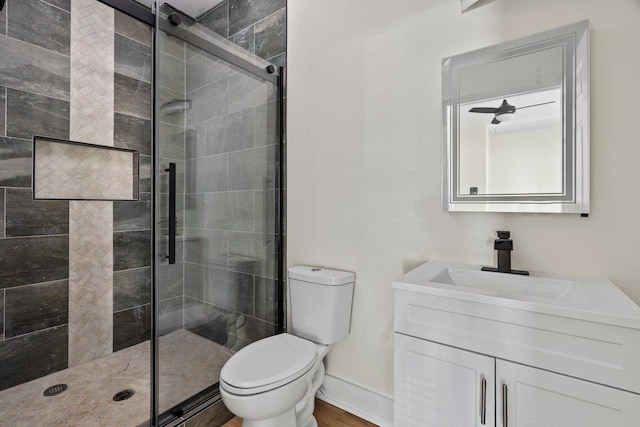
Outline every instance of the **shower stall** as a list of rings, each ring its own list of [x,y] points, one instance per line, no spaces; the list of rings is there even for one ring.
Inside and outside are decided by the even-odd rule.
[[[221,425],[230,415],[219,400],[218,380],[221,367],[234,352],[254,341],[284,331],[284,142],[283,133],[285,38],[285,0],[269,0],[255,10],[246,9],[254,3],[225,0],[195,20],[170,4],[156,2],[150,10],[131,0],[7,0],[0,13],[0,418],[15,425],[49,425],[177,426],[203,413],[209,425]]]

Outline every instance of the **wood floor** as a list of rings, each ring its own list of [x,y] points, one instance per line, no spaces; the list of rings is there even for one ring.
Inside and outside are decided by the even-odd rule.
[[[375,425],[359,418],[354,415],[334,406],[320,400],[316,399],[315,404],[314,417],[315,415],[319,427],[375,427]],[[241,419],[236,417],[222,427],[241,427]]]

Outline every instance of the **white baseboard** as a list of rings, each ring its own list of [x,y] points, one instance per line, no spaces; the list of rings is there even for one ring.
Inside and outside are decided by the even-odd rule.
[[[381,427],[393,427],[393,409],[394,411],[393,399],[349,382],[343,379],[327,374],[323,383],[317,394],[319,399],[344,410]]]

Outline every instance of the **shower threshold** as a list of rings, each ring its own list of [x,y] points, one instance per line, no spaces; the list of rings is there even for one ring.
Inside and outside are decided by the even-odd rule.
[[[96,360],[63,370],[0,392],[0,419],[14,426],[97,426],[136,427],[149,419],[150,407],[150,342],[146,341]],[[179,330],[160,337],[160,411],[166,411],[193,395],[218,382],[220,369],[234,351],[185,330]],[[43,396],[44,389],[57,384],[68,384],[68,389],[54,396]],[[128,400],[114,401],[113,396],[124,390],[134,390],[134,394]]]

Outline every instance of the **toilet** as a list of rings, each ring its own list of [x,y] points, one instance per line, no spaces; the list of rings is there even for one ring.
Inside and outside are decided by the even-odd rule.
[[[284,333],[259,340],[245,347],[232,356],[222,368],[220,376],[220,392],[225,405],[233,413],[243,419],[243,427],[318,427],[313,415],[315,394],[324,379],[325,370],[323,360],[334,344],[346,338],[349,334],[355,273],[308,266],[297,266],[289,269],[292,334]]]

